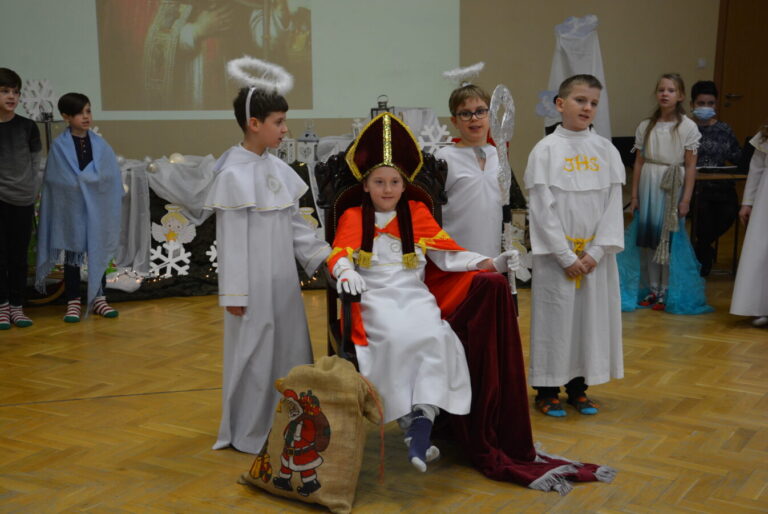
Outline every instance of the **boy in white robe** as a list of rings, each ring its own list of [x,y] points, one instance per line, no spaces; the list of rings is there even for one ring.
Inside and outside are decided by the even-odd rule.
[[[328,244],[318,238],[299,212],[299,200],[308,188],[289,166],[267,152],[267,148],[276,148],[287,131],[285,121],[288,104],[279,93],[252,88],[242,88],[234,102],[235,116],[244,133],[243,142],[226,151],[216,165],[217,175],[204,207],[216,211],[219,285],[219,304],[225,307],[223,391],[222,419],[214,450],[231,446],[240,451],[256,454],[260,451],[268,435],[279,396],[273,385],[276,379],[284,376],[295,366],[313,362],[308,329],[294,256],[310,277],[331,251]]]
[[[530,227],[533,258],[530,382],[537,391],[536,406],[543,414],[558,417],[567,415],[558,398],[560,386],[565,385],[569,403],[581,414],[596,414],[599,406],[586,396],[586,387],[623,377],[623,365],[619,279],[615,256],[623,247],[622,185],[625,179],[625,170],[618,152],[609,141],[591,130],[590,125],[596,113],[602,84],[592,75],[576,75],[564,81],[558,93],[557,108],[562,114],[563,122],[553,133],[540,141],[531,152],[525,174],[525,186],[528,191],[530,210]]]
[[[460,141],[435,152],[435,157],[445,160],[448,166],[445,188],[448,202],[442,208],[443,228],[464,248],[485,255],[498,255],[501,249],[502,209],[504,202],[498,186],[498,155],[495,148],[488,143],[490,95],[476,84],[465,84],[453,91],[449,99],[449,105],[452,123],[460,133]]]

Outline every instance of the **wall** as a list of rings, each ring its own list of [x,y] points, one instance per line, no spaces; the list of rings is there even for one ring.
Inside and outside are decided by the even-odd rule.
[[[315,95],[316,111],[290,111],[289,124],[293,136],[301,136],[306,119],[312,119],[317,133],[322,136],[349,132],[353,113],[363,117],[379,93],[389,93],[395,105],[426,105],[425,98],[414,93],[427,80],[432,96],[431,106],[442,116],[447,116],[447,98],[452,86],[435,78],[442,70],[483,60],[487,65],[478,82],[490,90],[499,82],[509,86],[517,106],[517,128],[511,147],[511,164],[520,178],[529,151],[542,134],[542,120],[534,113],[539,91],[546,89],[554,45],[554,26],[569,16],[597,15],[607,83],[611,97],[612,128],[615,136],[633,136],[636,125],[653,107],[652,92],[657,75],[667,71],[680,71],[689,87],[694,81],[713,77],[719,0],[542,0],[535,2],[520,0],[418,0],[392,0],[385,4],[371,0],[325,0],[313,3],[313,38],[322,36],[322,24],[333,29],[316,47],[329,49],[313,72],[320,86]],[[98,62],[94,0],[26,0],[22,2],[3,1],[4,24],[0,44],[0,66],[15,67],[24,78],[51,78],[59,93],[98,81],[98,73],[88,66]],[[100,112],[96,101],[96,124],[120,154],[134,158],[167,155],[173,152],[219,155],[240,137],[239,129],[226,111],[206,111],[178,114]],[[369,76],[377,80],[360,80],[360,63],[400,72]],[[420,66],[402,66],[409,54],[416,55]],[[422,8],[415,21],[408,21],[415,4]],[[366,37],[370,34],[393,42],[384,45]],[[696,68],[699,57],[706,61],[704,68]],[[352,96],[349,84],[357,84]],[[336,8],[332,17],[328,5]]]
[[[688,88],[698,80],[711,80],[714,73],[719,0],[554,0],[536,1],[463,0],[461,4],[461,62],[463,66],[481,60],[487,62],[479,84],[491,90],[499,83],[505,83],[512,93],[516,106],[516,132],[510,147],[510,162],[518,177],[522,177],[528,153],[543,134],[543,121],[534,113],[539,91],[546,90],[555,42],[554,27],[570,16],[598,15],[599,25],[598,31],[605,69],[606,83],[611,99],[610,107],[613,136],[633,136],[638,123],[652,112],[654,105],[653,90],[659,74],[672,71],[682,74]],[[703,68],[697,67],[699,57],[707,62]]]

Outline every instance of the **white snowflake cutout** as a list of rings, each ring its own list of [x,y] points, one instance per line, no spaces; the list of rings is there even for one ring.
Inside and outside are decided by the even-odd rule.
[[[450,142],[450,133],[447,129],[446,125],[441,124],[436,120],[435,122],[424,126],[419,136],[418,140],[423,152],[433,153]]]
[[[214,240],[210,247],[206,252],[212,267],[218,272],[217,251],[217,240]]]
[[[163,243],[150,249],[150,275],[154,277],[160,276],[166,278],[172,277],[174,275],[181,276],[188,275],[190,264],[190,260],[191,252],[186,252],[182,245],[172,246],[167,243]]]
[[[48,113],[52,117],[54,109],[54,92],[51,83],[46,79],[41,80],[26,80],[22,93],[20,101],[22,106],[30,117],[37,121],[44,121]]]

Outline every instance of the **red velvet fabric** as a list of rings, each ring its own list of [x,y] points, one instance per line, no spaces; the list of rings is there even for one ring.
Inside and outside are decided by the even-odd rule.
[[[513,482],[526,486],[557,468],[575,464],[570,461],[545,456],[540,453],[538,458],[533,442],[521,342],[513,301],[506,278],[496,273],[475,274],[465,299],[447,319],[463,343],[469,367],[472,389],[472,402],[470,414],[463,416],[451,416],[454,435],[475,466],[488,477],[496,480]],[[571,470],[556,473],[571,481],[594,481],[598,465],[582,464]],[[552,486],[563,494],[567,492]]]

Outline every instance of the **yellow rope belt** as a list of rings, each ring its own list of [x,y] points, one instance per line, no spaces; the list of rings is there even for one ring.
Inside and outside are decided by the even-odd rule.
[[[573,243],[573,250],[576,255],[580,257],[584,250],[587,243],[593,240],[595,237],[594,235],[588,238],[572,238],[566,235],[567,240]],[[577,289],[580,288],[581,279],[581,275],[573,278],[567,277],[571,280],[575,282],[575,286]]]

